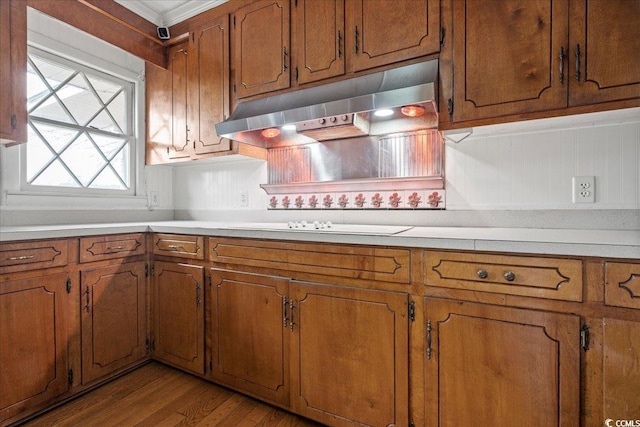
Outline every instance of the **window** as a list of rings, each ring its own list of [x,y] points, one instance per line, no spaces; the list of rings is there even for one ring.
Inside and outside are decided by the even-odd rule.
[[[26,183],[29,188],[70,192],[113,192],[119,194],[133,194],[135,145],[133,118],[133,83],[115,77],[43,51],[30,47],[28,54],[27,85],[29,136],[26,152]]]

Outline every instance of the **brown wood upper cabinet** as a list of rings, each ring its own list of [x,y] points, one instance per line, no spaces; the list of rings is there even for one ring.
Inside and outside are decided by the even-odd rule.
[[[237,99],[290,87],[290,37],[289,33],[290,9],[289,0],[261,0],[236,10],[233,16],[233,56],[234,92]]]
[[[27,48],[27,17],[26,2],[21,0],[0,1],[0,64],[0,87],[2,91],[0,102],[0,143],[11,145],[27,142],[27,104],[26,100]]]
[[[349,71],[360,71],[438,52],[440,47],[440,0],[398,0],[394,1],[380,0],[347,0],[346,27],[346,50],[349,54],[350,61],[348,65]]]
[[[345,0],[330,0],[326,1],[308,0],[297,0],[292,8],[291,26],[293,41],[293,66],[295,70],[298,84],[303,84],[328,78],[344,75],[346,70],[345,65],[345,26],[344,22]]]
[[[636,98],[640,97],[640,57],[636,54],[640,48],[640,3],[626,0],[545,0],[541,1],[517,0],[490,2],[479,0],[457,0],[451,2],[453,14],[452,31],[453,88],[445,98],[448,105],[440,107],[442,112],[451,116],[452,121],[457,122],[561,109],[573,106]]]
[[[188,39],[169,48],[168,53],[168,69],[166,70],[147,64],[146,68],[147,116],[147,164],[162,163],[173,160],[182,160],[231,150],[231,143],[228,139],[219,137],[215,132],[214,124],[223,120],[229,115],[229,15],[222,15],[190,33]]]

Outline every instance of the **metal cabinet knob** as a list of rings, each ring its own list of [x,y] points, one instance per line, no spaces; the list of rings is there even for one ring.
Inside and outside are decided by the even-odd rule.
[[[515,274],[513,272],[509,271],[504,274],[504,276],[505,280],[509,281],[513,281],[515,278]]]
[[[477,271],[477,276],[481,279],[486,279],[488,276],[488,272],[486,270],[482,269],[481,269]]]

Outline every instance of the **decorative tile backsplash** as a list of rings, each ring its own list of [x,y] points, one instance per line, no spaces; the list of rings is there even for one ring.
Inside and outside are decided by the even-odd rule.
[[[294,194],[270,194],[268,209],[287,209],[291,210],[302,209],[407,209],[445,209],[445,190],[423,189],[425,190],[379,191],[310,193]]]

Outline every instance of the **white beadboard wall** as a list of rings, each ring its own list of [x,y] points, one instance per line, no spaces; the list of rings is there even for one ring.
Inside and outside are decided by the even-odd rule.
[[[471,136],[458,143],[446,141],[445,157],[447,210],[596,210],[640,209],[640,108],[623,111],[576,116],[476,128]],[[174,209],[179,210],[239,210],[240,191],[249,191],[249,206],[241,209],[266,209],[268,198],[259,185],[267,182],[266,163],[259,161],[250,161],[245,163],[211,164],[174,168]],[[592,204],[573,204],[571,194],[572,176],[591,175],[596,176],[596,202]]]
[[[446,169],[447,209],[484,209],[505,210],[528,209],[640,209],[640,115],[638,121],[627,123],[601,124],[575,128],[496,135],[485,134],[478,136],[473,135],[459,143],[446,142]],[[572,176],[595,176],[596,202],[588,204],[572,204]]]

